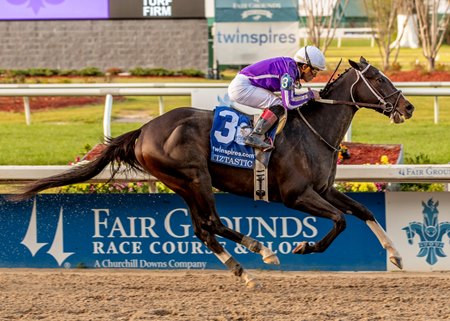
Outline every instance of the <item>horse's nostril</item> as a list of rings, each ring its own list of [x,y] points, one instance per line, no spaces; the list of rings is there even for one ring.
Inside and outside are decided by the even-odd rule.
[[[414,110],[414,106],[411,104],[410,104],[406,106],[406,110],[408,113],[412,113]]]

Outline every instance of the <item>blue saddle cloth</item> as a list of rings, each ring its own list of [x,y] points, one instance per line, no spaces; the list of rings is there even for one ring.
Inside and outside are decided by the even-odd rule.
[[[244,142],[244,138],[249,135],[252,129],[250,116],[242,113],[228,106],[217,106],[215,110],[210,136],[211,152],[211,161],[218,163],[241,168],[250,169],[254,169],[255,157],[254,148],[246,145]],[[270,132],[270,136],[275,136],[275,128]]]
[[[249,116],[229,107],[223,106],[219,106],[215,108],[212,128],[210,133],[211,155],[211,161],[240,168],[252,169],[254,165],[255,155],[252,147],[245,145],[244,141],[244,137],[248,135],[251,131],[251,122]]]

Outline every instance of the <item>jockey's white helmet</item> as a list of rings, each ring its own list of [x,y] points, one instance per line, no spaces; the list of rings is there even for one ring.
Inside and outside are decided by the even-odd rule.
[[[320,70],[324,70],[326,69],[325,58],[322,52],[317,47],[313,46],[306,46],[298,50],[293,59],[297,62],[304,63],[309,65]]]

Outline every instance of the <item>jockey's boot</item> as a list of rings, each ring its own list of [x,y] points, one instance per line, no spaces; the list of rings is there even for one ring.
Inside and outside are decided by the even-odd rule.
[[[248,145],[266,151],[273,149],[275,147],[271,144],[265,142],[265,135],[273,126],[278,121],[280,116],[284,113],[284,107],[277,105],[265,109],[256,123],[254,127],[252,132],[245,138],[244,142]]]

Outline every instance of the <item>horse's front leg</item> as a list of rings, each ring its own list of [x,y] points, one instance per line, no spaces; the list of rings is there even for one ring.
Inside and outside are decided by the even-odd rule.
[[[322,196],[329,202],[346,214],[350,214],[366,222],[369,227],[376,236],[383,248],[387,250],[391,262],[399,268],[402,269],[402,259],[399,253],[395,248],[393,243],[387,235],[385,231],[376,220],[372,212],[362,204],[352,199],[334,188],[330,188]]]
[[[333,227],[327,235],[321,240],[315,243],[305,241],[299,244],[293,251],[294,254],[308,254],[314,252],[324,252],[334,240],[346,227],[346,222],[344,216],[341,211],[336,208],[311,188],[307,188],[305,192],[293,199],[294,200],[285,202],[285,206],[305,212],[314,216],[331,219],[334,223]]]

